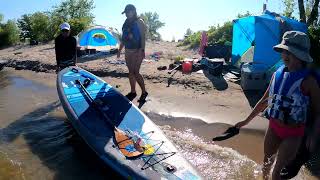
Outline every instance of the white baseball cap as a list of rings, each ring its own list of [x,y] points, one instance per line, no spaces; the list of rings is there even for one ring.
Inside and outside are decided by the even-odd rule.
[[[65,22],[61,24],[60,27],[61,30],[68,30],[69,32],[70,28],[70,25],[66,22]]]

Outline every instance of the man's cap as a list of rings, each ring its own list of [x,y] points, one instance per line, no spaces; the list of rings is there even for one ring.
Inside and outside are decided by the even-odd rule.
[[[126,5],[126,6],[123,12],[121,13],[123,14],[131,10],[136,11],[136,9],[134,5],[130,4]]]
[[[70,25],[66,22],[65,22],[61,24],[60,27],[61,30],[68,30],[69,32],[70,28]]]
[[[287,50],[301,60],[307,62],[313,62],[313,60],[309,53],[310,47],[310,41],[308,35],[302,32],[298,31],[288,31],[284,33],[281,43],[273,47],[274,50],[278,52],[280,52],[283,50]]]

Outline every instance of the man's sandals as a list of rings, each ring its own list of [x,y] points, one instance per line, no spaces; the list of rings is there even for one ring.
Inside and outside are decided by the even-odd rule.
[[[142,103],[146,101],[146,96],[147,98],[148,94],[149,93],[146,92],[142,93],[138,101],[138,102]]]
[[[131,92],[127,94],[126,97],[131,101],[138,95],[134,92],[135,93]]]
[[[142,93],[138,101],[139,102],[145,102],[146,100],[147,95],[148,97],[148,93],[146,92],[144,93]],[[132,92],[128,93],[126,96],[131,102],[137,95],[137,94]]]

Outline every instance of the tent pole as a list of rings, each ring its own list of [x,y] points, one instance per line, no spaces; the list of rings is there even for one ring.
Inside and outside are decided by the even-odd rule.
[[[263,2],[263,14],[267,9],[268,0],[265,0],[264,4]]]

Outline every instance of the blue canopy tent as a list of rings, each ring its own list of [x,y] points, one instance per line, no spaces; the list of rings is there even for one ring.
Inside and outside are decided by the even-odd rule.
[[[274,45],[279,44],[281,41],[282,36],[285,31],[292,30],[296,30],[304,32],[307,32],[307,28],[306,24],[297,21],[268,11],[265,11],[263,15],[257,16],[251,16],[238,19],[234,20],[233,27],[232,55],[232,64],[239,67],[243,62],[251,62],[254,64],[260,64],[265,66],[267,70],[272,72],[282,63],[280,53],[276,52],[272,49]]]
[[[97,51],[108,51],[119,48],[119,43],[118,39],[114,36],[112,32],[102,26],[96,26],[85,30],[78,34],[78,47],[80,47],[80,50],[93,49]]]

